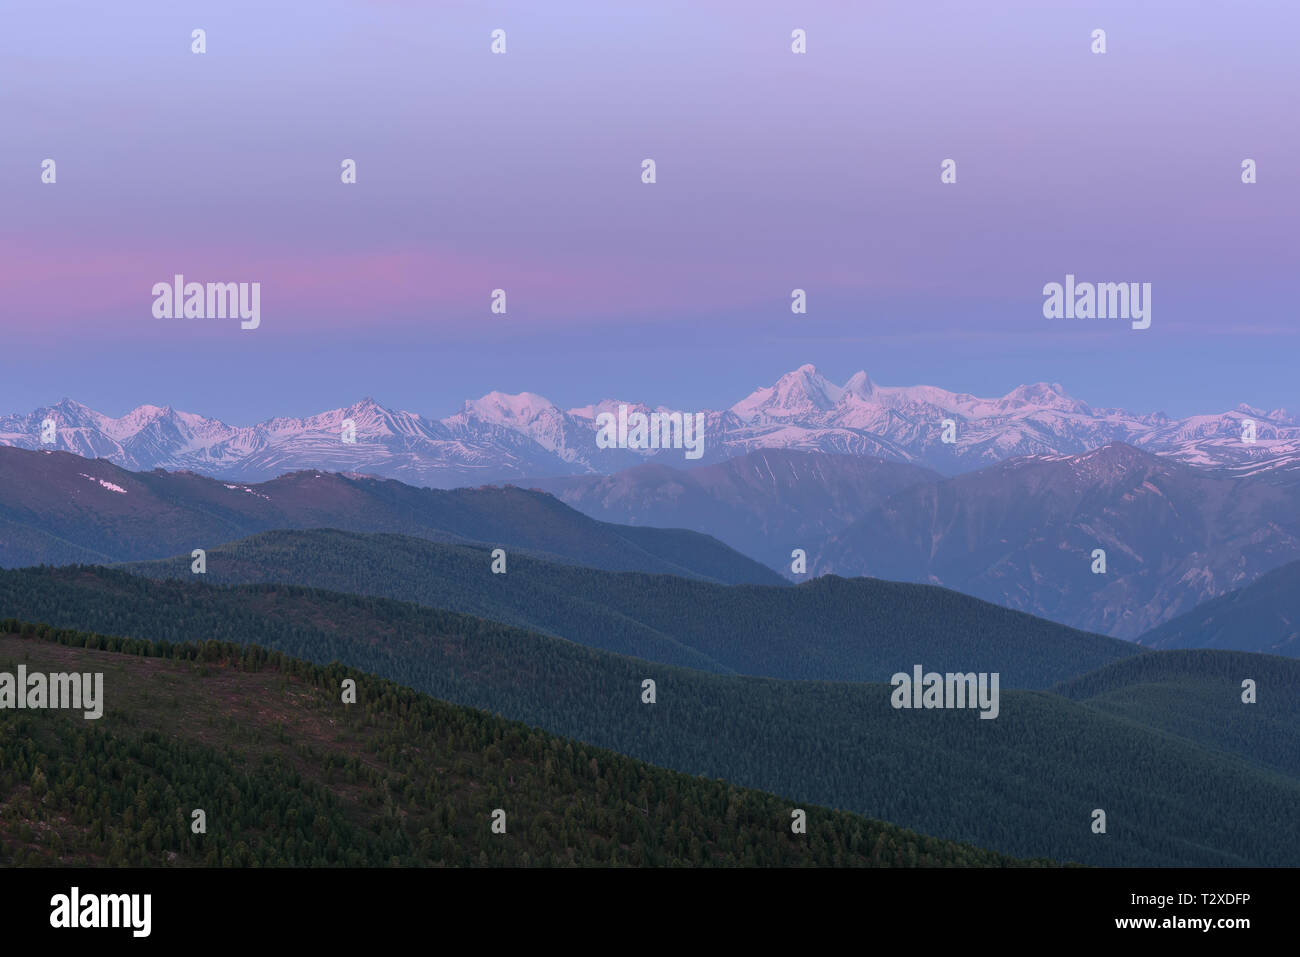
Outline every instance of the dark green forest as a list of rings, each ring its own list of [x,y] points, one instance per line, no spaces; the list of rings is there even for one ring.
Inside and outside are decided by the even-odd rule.
[[[217,640],[260,645],[323,665],[336,660],[454,703],[474,707],[662,766],[864,815],[946,839],[967,842],[1015,856],[1122,866],[1294,865],[1300,858],[1300,779],[1260,765],[1251,733],[1230,751],[1222,740],[1200,741],[1054,693],[1003,691],[999,718],[983,721],[971,710],[896,711],[889,705],[889,685],[789,681],[708,674],[644,662],[475,618],[392,601],[281,585],[223,587],[176,581],[153,581],[100,567],[0,572],[0,615],[161,641]],[[1258,722],[1261,735],[1278,716],[1276,696],[1245,707],[1232,680],[1223,681],[1216,714]],[[1089,815],[1097,807],[1108,812],[1108,834],[1092,834]],[[657,704],[641,703],[641,682],[648,677],[657,681]],[[1267,688],[1270,659],[1260,657],[1256,671]]]
[[[977,848],[929,838],[871,820],[656,767],[472,709],[451,705],[341,665],[313,665],[253,645],[148,643],[6,621],[0,624],[0,670],[101,671],[106,677],[108,709],[96,722],[63,711],[0,711],[0,865],[217,866],[1011,866],[1020,862]],[[356,680],[357,703],[344,705],[340,691],[344,678]],[[792,808],[806,812],[806,833],[791,832]],[[195,808],[205,811],[206,833],[190,829]],[[505,833],[492,833],[492,814],[505,810]]]
[[[1057,686],[1053,691],[1097,709],[1214,748],[1246,756],[1262,766],[1300,778],[1300,660],[1252,653],[1205,650],[1163,651],[1127,658]],[[1255,682],[1256,705],[1242,704],[1243,680]]]
[[[1076,630],[939,587],[827,576],[793,587],[718,584],[672,576],[609,572],[541,561],[521,555],[509,557],[506,575],[491,575],[488,549],[441,544],[399,535],[313,530],[271,532],[208,550],[206,580],[217,584],[284,583],[402,600],[504,622],[625,655],[707,671],[793,679],[881,682],[919,662],[938,670],[999,672],[1003,688],[1042,688],[1142,650],[1132,643]],[[150,577],[194,580],[188,555],[124,567]]]

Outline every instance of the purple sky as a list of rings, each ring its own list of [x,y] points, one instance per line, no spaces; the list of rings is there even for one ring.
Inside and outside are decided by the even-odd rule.
[[[73,397],[113,414],[148,401],[244,422],[338,406],[368,394],[390,405],[441,416],[489,389],[537,391],[568,407],[609,395],[696,408],[724,406],[807,361],[838,382],[861,367],[875,380],[999,395],[1023,381],[1058,381],[1087,402],[1182,414],[1250,404],[1300,409],[1297,215],[1300,211],[1300,5],[1293,2],[870,2],[646,3],[635,13],[606,2],[317,2],[288,13],[269,3],[7,1],[0,31],[0,320],[7,356],[1,413]],[[1081,279],[1153,283],[1153,325],[1043,319],[1041,286],[1071,272]],[[243,332],[235,322],[153,319],[151,286],[180,272],[193,281],[261,281],[262,327]],[[488,312],[492,288],[508,290],[508,316]],[[792,288],[808,290],[809,315],[789,313]],[[509,53],[490,55],[490,31],[506,29]],[[808,30],[808,54],[790,53],[792,28]],[[344,157],[358,161],[358,184],[338,182]],[[957,159],[958,183],[940,184],[939,162]],[[1259,162],[1258,184],[1239,182],[1244,157]],[[1089,33],[1106,29],[1109,52],[1091,55]],[[207,54],[190,53],[192,28],[207,29]],[[56,159],[58,184],[40,183],[40,162]],[[639,182],[644,157],[657,160],[658,183]]]

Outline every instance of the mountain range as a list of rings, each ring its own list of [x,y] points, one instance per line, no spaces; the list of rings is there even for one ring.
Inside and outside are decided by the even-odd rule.
[[[1255,651],[1300,659],[1300,562],[1291,562],[1262,576],[1248,586],[1206,602],[1143,636],[1140,643],[1153,648],[1164,649],[1204,648]]]
[[[870,457],[784,449],[760,449],[724,462],[684,469],[658,463],[646,463],[608,475],[571,476],[532,481],[528,484],[549,492],[572,507],[595,518],[624,525],[692,529],[708,534],[780,571],[790,572],[792,549],[802,548],[807,552],[880,506],[892,495],[920,483],[941,480],[940,474],[919,466]]]
[[[154,559],[204,549],[271,529],[329,528],[370,532],[396,532],[433,541],[501,547],[511,552],[612,571],[637,571],[732,583],[782,584],[784,580],[772,570],[708,536],[688,530],[626,527],[593,520],[544,493],[512,487],[446,490],[416,488],[391,479],[316,471],[295,472],[264,483],[235,484],[186,472],[130,472],[104,460],[87,460],[71,454],[0,447],[0,566],[117,562]]]
[[[609,476],[572,477],[541,483],[556,493],[510,486],[440,491],[353,473],[300,471],[261,483],[235,483],[184,472],[130,472],[102,460],[0,446],[0,566],[166,560],[276,530],[324,529],[393,534],[483,550],[472,561],[487,565],[487,547],[548,562],[734,584],[778,586],[822,575],[937,585],[1088,632],[1131,640],[1300,557],[1300,475],[1283,469],[1248,475],[1194,468],[1117,442],[1080,455],[1028,457],[949,478],[907,463],[816,452],[761,450],[718,464],[681,469],[650,463]],[[666,632],[651,618],[635,620],[604,601],[605,613],[585,608],[590,622],[612,614],[602,627],[661,642]],[[457,603],[473,595],[443,588],[437,604],[549,631],[548,617],[512,617],[499,607]],[[548,581],[550,600],[532,594],[551,616],[591,583],[580,576],[573,582]],[[229,581],[267,580],[275,565],[259,560],[260,576]],[[806,574],[790,558],[797,548],[806,553]],[[330,581],[325,587],[367,591],[348,581]],[[384,565],[382,554],[358,558],[367,567]],[[1106,569],[1093,572],[1097,549],[1105,551]],[[1271,649],[1240,637],[1234,648]],[[422,601],[415,593],[377,592]]]
[[[0,417],[0,444],[70,451],[88,458],[104,458],[129,470],[182,470],[250,482],[304,469],[363,472],[439,488],[570,475],[608,474],[651,460],[673,466],[690,465],[681,449],[597,448],[597,417],[626,404],[631,411],[669,411],[639,402],[607,399],[565,411],[537,394],[491,392],[441,419],[386,408],[371,398],[304,418],[277,417],[244,427],[167,406],[142,405],[115,419],[68,398],[52,406]],[[1092,406],[1068,395],[1058,383],[1021,385],[1000,398],[982,398],[929,386],[897,387],[878,385],[861,371],[839,386],[806,364],[722,410],[705,410],[703,464],[716,463],[760,449],[785,449],[868,456],[918,465],[952,475],[1022,456],[1078,454],[1118,441],[1192,465],[1246,474],[1300,465],[1300,423],[1284,409],[1266,411],[1243,404],[1227,412],[1181,418]],[[1254,422],[1255,442],[1242,441],[1244,420]],[[46,422],[54,423],[53,442],[41,443]],[[342,439],[348,421],[355,428],[355,444]],[[951,420],[954,442],[944,442],[944,420]]]
[[[1253,473],[1197,468],[1119,442],[1077,455],[1023,457],[948,478],[916,466],[865,457],[766,449],[722,463],[684,470],[650,463],[607,476],[574,476],[536,482],[573,507],[600,520],[635,526],[686,527],[707,533],[799,582],[791,554],[803,548],[809,573],[937,584],[1081,629],[1131,639],[1300,556],[1300,475],[1285,469]],[[1093,574],[1093,551],[1106,551],[1106,572]]]
[[[1085,454],[1014,459],[976,472],[906,487],[826,541],[810,563],[810,572],[933,583],[1086,630],[1132,639],[1205,601],[1247,585],[1266,572],[1300,558],[1300,484],[1293,473],[1237,474],[1199,469],[1116,442]],[[1105,570],[1093,571],[1097,549],[1105,551]]]

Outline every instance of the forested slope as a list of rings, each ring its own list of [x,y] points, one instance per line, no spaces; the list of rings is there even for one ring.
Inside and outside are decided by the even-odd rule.
[[[406,536],[311,530],[270,532],[208,550],[205,581],[226,584],[277,582],[398,599],[509,623],[622,654],[704,670],[792,679],[883,681],[917,663],[939,670],[999,672],[1003,688],[1044,688],[1142,649],[1128,642],[1079,631],[937,587],[862,579],[821,578],[796,586],[722,585],[674,576],[607,572],[509,555],[505,574],[492,574],[489,550],[436,543]],[[153,577],[196,581],[187,553],[164,561],[128,565],[126,569]]]
[[[890,866],[1009,866],[1016,861],[980,849],[917,835],[890,825],[664,769],[421,694],[352,669],[316,666],[253,646],[221,644],[155,646],[80,632],[54,632],[6,620],[0,627],[0,670],[103,672],[108,704],[102,718],[90,721],[68,711],[0,711],[0,865],[268,866],[525,866],[529,865]],[[339,688],[347,677],[356,682],[356,704],[344,704]],[[806,812],[806,834],[792,833],[793,808]],[[505,833],[492,832],[493,812],[503,810]],[[204,833],[194,833],[195,809],[203,811]]]
[[[981,720],[974,710],[894,710],[888,685],[783,681],[715,675],[644,662],[482,620],[391,601],[280,585],[217,587],[185,582],[158,582],[101,568],[0,572],[0,614],[157,640],[219,639],[260,645],[323,664],[335,659],[453,702],[480,708],[667,767],[874,817],[947,839],[966,841],[1016,856],[1123,865],[1294,865],[1300,861],[1300,782],[1237,756],[1055,694],[1003,691],[996,720]],[[1108,833],[1092,834],[1090,814],[1097,807],[1108,812]],[[642,703],[643,680],[657,681],[657,703]]]

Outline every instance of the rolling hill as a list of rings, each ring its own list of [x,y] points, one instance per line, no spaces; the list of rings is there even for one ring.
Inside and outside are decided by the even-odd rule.
[[[1295,866],[1300,860],[1300,781],[1248,758],[1055,693],[1006,690],[996,720],[983,720],[970,710],[894,710],[890,685],[786,681],[708,674],[624,657],[479,619],[388,600],[279,585],[221,587],[190,582],[156,581],[100,567],[0,571],[0,615],[171,643],[205,639],[259,645],[320,664],[337,661],[454,703],[478,708],[655,764],[885,820],[912,830],[1017,856],[1120,866]],[[1254,669],[1264,687],[1282,683],[1262,656]],[[1091,812],[1098,807],[1108,812],[1107,834],[1091,833]],[[655,704],[641,699],[646,678],[658,683]],[[1265,698],[1250,715],[1273,720]],[[1228,686],[1222,707],[1240,707]]]
[[[719,866],[1007,866],[1019,863],[991,852],[922,836],[885,824],[663,769],[478,711],[445,703],[355,670],[313,665],[250,645],[157,645],[7,622],[0,626],[0,671],[102,672],[109,694],[104,716],[92,722],[62,710],[6,712],[0,722],[0,864],[7,866]],[[798,806],[807,814],[807,834],[791,833],[791,811]],[[339,690],[345,678],[356,682],[357,703],[344,704]],[[194,809],[203,810],[205,832],[192,832]],[[496,809],[504,812],[505,833],[491,830]]]
[[[1252,760],[1263,767],[1300,779],[1300,661],[1240,652],[1196,650],[1156,652],[1126,658],[1058,685],[1052,691],[1111,714]],[[1255,681],[1256,704],[1242,702],[1244,680]]]
[[[313,530],[269,532],[208,551],[205,580],[218,584],[276,582],[410,601],[541,631],[594,647],[658,662],[712,671],[793,679],[884,681],[918,661],[942,670],[1000,672],[1003,688],[1043,688],[1141,650],[1130,643],[1077,631],[940,588],[863,579],[819,578],[797,586],[723,585],[669,576],[606,572],[519,557],[511,562],[505,575],[492,574],[486,549],[445,545],[402,536]],[[127,570],[156,578],[195,579],[188,554],[166,560],[125,566]]]

